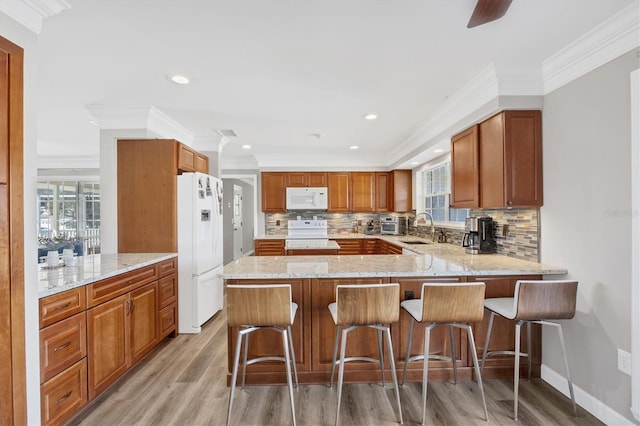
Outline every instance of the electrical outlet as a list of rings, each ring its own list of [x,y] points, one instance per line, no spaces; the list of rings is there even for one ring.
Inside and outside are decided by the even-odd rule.
[[[276,220],[276,226],[280,226],[280,220]]]
[[[358,226],[362,226],[362,220],[358,220],[357,223]]]
[[[405,296],[404,298],[405,300],[409,300],[414,299],[414,292],[412,291],[405,291],[404,296]]]
[[[621,349],[618,349],[618,369],[622,372],[628,374],[626,375],[631,375],[631,368],[632,370],[631,361],[631,354]]]

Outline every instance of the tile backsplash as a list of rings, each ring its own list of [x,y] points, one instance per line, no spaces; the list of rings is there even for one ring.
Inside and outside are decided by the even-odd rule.
[[[539,209],[488,209],[486,210],[471,210],[471,216],[489,216],[493,218],[497,247],[497,253],[526,260],[539,262]],[[312,219],[315,215],[319,219],[326,219],[328,223],[328,233],[333,234],[347,232],[354,232],[357,224],[360,233],[364,233],[364,228],[369,221],[373,219],[374,227],[374,234],[380,234],[380,218],[384,216],[408,216],[409,233],[427,238],[431,238],[429,226],[421,226],[416,230],[412,225],[415,215],[411,213],[332,213],[313,211],[306,212],[270,213],[265,214],[265,229],[267,235],[287,235],[287,220],[293,220],[300,216],[306,219]],[[460,245],[464,234],[463,229],[443,228],[436,226],[436,237],[442,231],[446,234],[448,243]]]

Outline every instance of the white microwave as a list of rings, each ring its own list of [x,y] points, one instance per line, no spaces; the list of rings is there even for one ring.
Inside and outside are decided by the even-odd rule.
[[[286,187],[286,210],[327,210],[328,206],[328,192],[327,187]]]

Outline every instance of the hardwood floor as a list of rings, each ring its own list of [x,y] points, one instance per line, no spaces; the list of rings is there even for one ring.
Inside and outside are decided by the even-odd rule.
[[[144,360],[70,421],[69,425],[220,425],[226,422],[229,389],[226,385],[226,316],[223,310],[207,323],[200,335],[181,335],[173,339],[167,339]],[[508,380],[488,380],[484,382],[490,421],[485,422],[479,392],[475,382],[430,382],[427,402],[428,424],[443,425],[603,425],[596,418],[579,408],[578,417],[573,417],[570,400],[538,378],[529,382],[525,379],[520,381],[519,421],[514,421],[512,417],[513,404],[512,382]],[[379,384],[348,384],[343,386],[343,396],[340,421],[344,425],[386,425],[397,424],[397,414],[393,389],[388,383],[385,389]],[[231,423],[241,425],[276,425],[291,424],[291,413],[286,386],[250,386],[236,392]],[[302,385],[294,392],[298,425],[334,424],[337,392],[335,386],[331,389],[324,385]],[[408,383],[399,390],[405,425],[419,424],[421,420],[421,383]]]

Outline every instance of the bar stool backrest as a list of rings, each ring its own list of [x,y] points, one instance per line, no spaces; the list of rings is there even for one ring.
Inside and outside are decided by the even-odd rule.
[[[227,285],[227,317],[229,326],[284,326],[293,324],[292,311],[291,284],[272,284],[268,285]]]
[[[516,283],[514,298],[516,316],[515,319],[530,320],[559,319],[572,319],[575,315],[576,307],[577,281],[564,280],[548,281],[541,280],[537,281],[533,281],[521,280]]]
[[[475,322],[480,322],[483,318],[484,308],[485,282],[474,282],[470,283],[423,283],[421,299],[423,305],[422,322],[458,322],[462,323]]]
[[[387,284],[358,284],[338,285],[336,289],[337,313],[337,325],[344,326],[378,324],[388,324],[397,322],[399,319],[399,283],[389,283]]]

